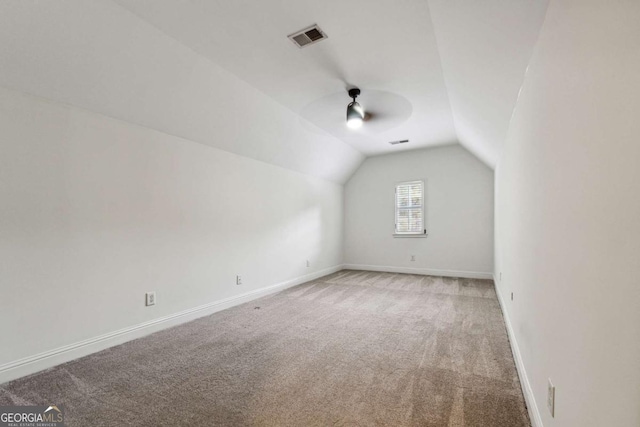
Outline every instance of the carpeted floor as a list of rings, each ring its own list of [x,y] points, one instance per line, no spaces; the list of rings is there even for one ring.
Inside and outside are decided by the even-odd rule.
[[[45,371],[36,375],[0,385],[0,405],[64,404],[68,426],[383,426],[530,426],[496,295],[491,281],[352,271],[342,271],[287,290]]]

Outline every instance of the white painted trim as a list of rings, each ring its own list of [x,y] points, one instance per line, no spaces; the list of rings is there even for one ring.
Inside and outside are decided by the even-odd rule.
[[[542,420],[524,365],[516,338],[507,312],[505,303],[494,276],[494,285],[505,323],[512,352],[515,362],[520,381],[521,386],[528,410],[529,416],[533,427],[544,427]]]
[[[493,279],[493,273],[489,272],[460,271],[452,270],[444,270],[421,268],[400,267],[354,264],[345,264],[344,269],[358,270],[377,271],[395,273],[400,273],[437,276],[454,277],[465,278],[488,279]]]
[[[191,321],[240,304],[307,282],[343,269],[343,265],[336,265],[316,272],[263,288],[209,303],[156,319],[61,347],[38,354],[0,365],[0,384],[53,367],[60,364],[115,346],[150,334],[167,328]]]

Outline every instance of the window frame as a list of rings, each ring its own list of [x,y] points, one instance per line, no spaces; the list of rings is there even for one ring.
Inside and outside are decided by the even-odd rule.
[[[393,198],[394,216],[394,231],[393,236],[396,237],[420,238],[427,237],[426,220],[426,180],[422,179],[397,182],[394,186]],[[422,202],[420,211],[422,218],[422,230],[418,232],[398,232],[397,225],[398,212],[401,208],[398,207],[397,191],[400,186],[414,184],[416,183],[420,183],[422,191]]]

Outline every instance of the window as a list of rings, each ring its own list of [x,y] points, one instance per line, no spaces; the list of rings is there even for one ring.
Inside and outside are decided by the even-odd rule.
[[[424,181],[400,182],[396,187],[395,196],[395,235],[400,236],[422,236],[426,235],[426,231],[424,223]]]

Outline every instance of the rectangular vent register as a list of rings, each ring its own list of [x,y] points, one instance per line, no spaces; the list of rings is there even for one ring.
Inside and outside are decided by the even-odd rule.
[[[325,39],[328,37],[317,25],[313,25],[313,26],[297,32],[288,36],[289,39],[300,48],[305,47]]]

